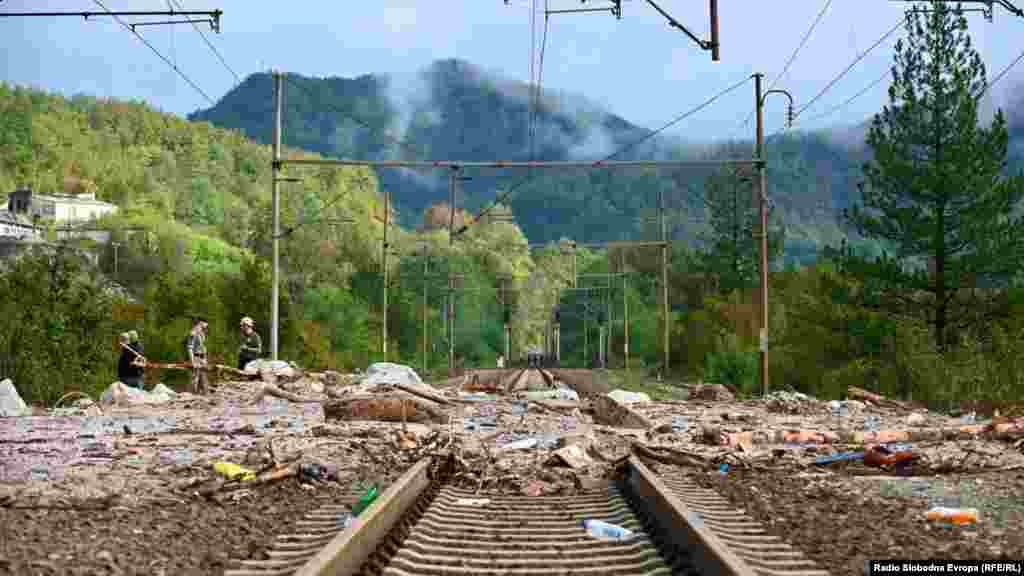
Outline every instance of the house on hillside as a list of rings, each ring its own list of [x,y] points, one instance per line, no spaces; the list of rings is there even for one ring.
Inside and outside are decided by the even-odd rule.
[[[96,199],[95,192],[87,192],[75,194],[36,194],[29,188],[15,190],[9,194],[8,211],[19,217],[35,220],[48,221],[66,225],[86,223],[97,219],[104,215],[116,212],[118,206]]]
[[[26,241],[37,240],[40,236],[36,228],[31,221],[17,215],[9,210],[4,210],[0,209],[0,238],[5,240]]]

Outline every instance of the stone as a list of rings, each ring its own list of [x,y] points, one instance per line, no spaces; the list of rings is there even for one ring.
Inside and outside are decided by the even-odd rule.
[[[423,382],[415,370],[409,366],[394,363],[380,362],[369,366],[365,375],[361,378],[360,385],[370,387],[383,384],[403,384],[422,388],[433,389],[430,385]]]
[[[608,396],[621,403],[646,403],[651,401],[650,397],[645,393],[639,393],[618,389],[608,392]]]
[[[730,401],[735,400],[735,395],[725,386],[721,384],[700,384],[691,390],[689,399],[694,400],[717,401]]]
[[[0,382],[0,417],[13,417],[25,415],[30,413],[28,406],[20,396],[11,379],[5,379]]]

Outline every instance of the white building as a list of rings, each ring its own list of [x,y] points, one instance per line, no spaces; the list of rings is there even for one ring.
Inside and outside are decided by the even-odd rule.
[[[118,208],[113,204],[98,200],[93,192],[80,194],[34,194],[31,189],[21,189],[9,194],[8,210],[16,215],[24,215],[30,218],[51,221],[68,224],[86,222],[97,219],[104,215],[116,212]]]
[[[41,238],[35,226],[7,210],[0,209],[0,238],[20,240],[35,240]]]

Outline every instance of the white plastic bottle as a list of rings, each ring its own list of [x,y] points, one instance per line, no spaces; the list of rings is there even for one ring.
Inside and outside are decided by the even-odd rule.
[[[631,540],[635,535],[633,532],[620,526],[608,523],[598,520],[587,519],[582,522],[583,526],[592,537],[607,540]]]

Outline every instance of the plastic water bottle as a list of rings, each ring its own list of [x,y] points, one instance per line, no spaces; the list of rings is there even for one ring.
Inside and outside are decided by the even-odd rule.
[[[378,495],[378,489],[377,485],[373,485],[357,502],[353,507],[351,514],[353,517],[357,517],[375,501]]]
[[[966,524],[975,524],[978,520],[978,510],[975,508],[958,508],[934,507],[926,512],[926,516],[927,520],[945,522],[961,525]]]
[[[608,523],[598,520],[587,519],[582,522],[583,526],[592,537],[605,540],[631,540],[635,535],[633,532],[620,526]]]

